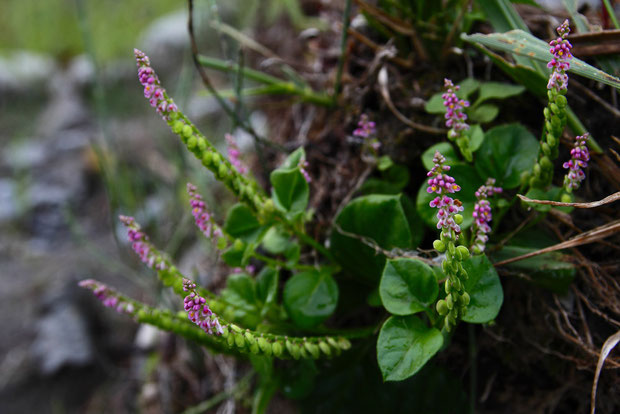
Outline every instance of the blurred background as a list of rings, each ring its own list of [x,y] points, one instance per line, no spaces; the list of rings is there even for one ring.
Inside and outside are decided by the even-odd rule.
[[[164,86],[191,118],[217,143],[234,128],[215,101],[200,90],[189,50],[186,2],[163,0],[60,0],[38,1],[2,0],[0,19],[0,326],[0,412],[134,412],[148,409],[153,401],[170,400],[173,387],[164,386],[163,395],[155,384],[168,381],[155,366],[172,353],[152,352],[155,347],[173,346],[155,331],[139,327],[128,318],[104,310],[90,295],[75,285],[80,279],[96,278],[148,303],[166,301],[152,274],[137,262],[116,219],[119,213],[135,216],[158,246],[178,260],[184,273],[209,276],[208,243],[198,240],[185,196],[185,183],[190,180],[211,192],[205,195],[222,219],[228,196],[181,146],[142,96],[142,88],[137,81],[133,50],[136,46],[149,54]],[[238,7],[238,1],[220,2],[197,0],[195,16],[200,38],[216,40],[200,42],[202,52],[223,57],[236,55],[235,45],[208,27],[211,22],[221,19],[242,28],[253,18],[258,2],[252,7]],[[187,378],[199,395],[209,388],[206,378]],[[238,136],[242,150],[248,146],[247,137]],[[170,412],[169,408],[154,405],[153,412]],[[216,78],[218,84],[226,84],[226,77]],[[262,124],[258,114],[256,128]]]
[[[233,359],[213,355],[183,340],[134,323],[131,319],[102,307],[90,294],[77,287],[78,280],[95,278],[146,304],[179,307],[133,254],[117,218],[120,213],[137,217],[155,245],[175,259],[181,271],[208,286],[221,286],[223,273],[208,241],[197,236],[185,193],[186,182],[197,184],[220,222],[233,199],[184,148],[144,99],[133,56],[133,47],[149,55],[164,87],[196,125],[225,153],[224,133],[234,134],[247,162],[263,184],[269,167],[282,155],[300,145],[307,146],[313,177],[311,205],[317,209],[316,220],[328,223],[344,195],[366,167],[359,157],[359,145],[346,140],[362,110],[373,110],[384,127],[386,151],[422,175],[417,156],[433,142],[408,140],[413,134],[385,108],[374,81],[379,61],[392,52],[391,38],[381,45],[357,42],[350,50],[349,88],[343,88],[349,107],[339,112],[292,103],[286,99],[272,99],[259,105],[235,100],[236,73],[210,72],[211,80],[259,136],[273,137],[280,147],[261,146],[226,115],[216,100],[205,91],[193,65],[187,28],[187,2],[180,0],[2,0],[0,15],[0,321],[0,413],[180,412],[213,395],[220,399],[186,412],[246,412],[248,407],[232,395],[247,396],[249,367]],[[329,92],[341,50],[339,41],[344,0],[195,0],[195,20],[200,54],[246,64],[288,78],[301,74],[309,83]],[[420,76],[422,88],[408,67],[402,70],[404,83],[394,83],[393,93],[404,107],[438,127],[441,120],[424,112],[424,100],[437,91],[438,70],[425,67],[431,81]],[[542,110],[526,99],[516,115],[535,120]],[[544,13],[535,7],[527,22],[552,27]],[[272,413],[294,411],[285,399],[272,402]],[[450,69],[461,77],[464,65],[460,54]],[[446,387],[459,383],[459,377],[434,378]],[[480,59],[478,73],[491,74],[491,64]],[[509,397],[498,394],[499,405],[519,398],[516,391]],[[598,17],[601,1],[588,2],[591,13]],[[617,118],[592,128],[611,129],[619,123]],[[364,21],[358,17],[351,26],[363,33]],[[401,85],[413,90],[412,97],[398,94]],[[539,397],[547,400],[552,391],[540,389]],[[453,403],[465,407],[462,391]],[[538,2],[563,9],[557,1]],[[551,36],[551,30],[539,30],[539,37]],[[410,382],[399,390],[410,394]],[[417,388],[421,395],[428,394],[423,385]],[[543,403],[532,397],[531,407]],[[461,362],[464,356],[457,353],[453,360]],[[523,369],[517,359],[514,372]],[[277,56],[285,56],[288,69]],[[262,49],[252,38],[271,49]],[[590,373],[583,384],[590,385]]]

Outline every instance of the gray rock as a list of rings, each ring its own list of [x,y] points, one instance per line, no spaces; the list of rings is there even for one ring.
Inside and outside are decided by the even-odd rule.
[[[0,222],[9,221],[15,218],[18,212],[17,191],[16,185],[13,180],[6,178],[0,178]]]
[[[83,316],[71,302],[63,301],[52,306],[36,323],[36,337],[32,347],[32,352],[38,363],[39,371],[45,375],[52,375],[65,366],[84,366],[93,362],[94,350]]]
[[[27,92],[38,87],[44,87],[51,74],[55,72],[57,66],[51,56],[24,50],[19,50],[11,53],[4,57],[0,57],[0,92],[12,92],[23,93]]]

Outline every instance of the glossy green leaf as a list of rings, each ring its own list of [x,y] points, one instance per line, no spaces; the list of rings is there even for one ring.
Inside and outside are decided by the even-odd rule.
[[[328,272],[310,271],[300,273],[296,274],[287,281],[284,288],[283,298],[285,309],[295,323],[302,328],[309,328],[318,325],[330,316],[335,309],[338,301],[338,287],[332,276]]]
[[[522,30],[511,30],[505,33],[479,34],[468,35],[464,33],[460,37],[466,41],[483,45],[498,50],[534,59],[546,63],[552,58],[549,52],[549,47],[547,43]],[[604,72],[590,65],[575,57],[573,57],[569,71],[596,81],[612,86],[616,88],[620,88],[620,79]]]
[[[288,247],[290,242],[290,237],[288,233],[284,228],[277,226],[272,226],[266,233],[262,240],[262,245],[265,250],[270,253],[275,254],[280,254],[284,252]]]
[[[493,121],[499,112],[499,108],[495,105],[491,104],[482,104],[484,105],[477,106],[473,108],[469,111],[469,116],[472,122],[487,123]]]
[[[223,229],[227,234],[236,239],[238,238],[247,243],[251,243],[258,239],[263,229],[263,228],[251,210],[246,205],[238,203],[229,209],[227,217],[225,221]]]
[[[468,274],[468,278],[465,282],[465,289],[470,296],[470,302],[467,308],[466,313],[462,319],[467,322],[472,323],[486,323],[496,318],[503,303],[503,289],[497,273],[493,265],[484,254],[470,258],[462,264]]]
[[[401,195],[370,195],[355,198],[342,210],[336,219],[336,227],[331,234],[330,249],[341,265],[349,272],[357,277],[361,277],[372,282],[378,281],[385,264],[385,257],[367,244],[376,244],[387,251],[394,248],[413,249],[421,239],[423,231],[420,227],[420,223],[407,211],[405,197]],[[345,232],[355,234],[357,238],[341,233],[339,228]],[[363,237],[366,243],[358,238]],[[413,218],[410,223],[409,217]]]
[[[475,167],[481,177],[494,177],[497,181],[497,185],[506,189],[516,188],[519,184],[522,172],[531,170],[537,158],[539,147],[538,142],[528,130],[520,124],[515,123],[496,127],[486,132],[484,141],[476,154]]]
[[[459,164],[452,166],[448,174],[455,178],[457,184],[461,186],[461,191],[449,195],[452,197],[458,199],[463,203],[464,211],[461,213],[464,218],[461,228],[466,229],[472,224],[473,220],[472,216],[474,205],[476,201],[475,192],[485,181],[480,177],[474,168],[468,165]],[[428,205],[438,194],[429,194],[426,190],[428,186],[425,179],[418,192],[416,204],[417,212],[426,224],[436,230],[437,219],[436,216],[437,212],[437,208],[432,208]]]
[[[488,100],[493,99],[505,99],[519,94],[525,91],[525,87],[521,85],[515,85],[506,83],[494,82],[485,82],[480,86],[478,97],[473,105],[475,107]]]
[[[391,313],[397,315],[410,315],[430,308],[437,297],[438,293],[438,284],[431,268],[420,260],[406,259],[387,260],[382,276],[379,289],[381,300],[385,308]]]
[[[433,160],[435,152],[438,151],[446,158],[446,165],[453,165],[459,161],[458,155],[453,146],[450,142],[442,142],[435,144],[424,151],[421,157],[423,165],[425,169],[430,171],[434,165]]]
[[[272,198],[276,207],[288,213],[290,217],[297,217],[306,209],[309,197],[309,186],[299,168],[299,163],[306,156],[302,147],[291,153],[282,166],[272,172],[270,176],[270,181],[272,185]]]
[[[469,147],[472,152],[477,151],[482,144],[485,135],[483,130],[479,124],[475,124],[470,126],[468,133],[469,137]]]
[[[257,299],[264,304],[264,307],[267,307],[274,303],[275,303],[277,291],[279,275],[279,271],[266,265],[257,276],[256,279],[256,287]]]
[[[430,328],[414,315],[408,316],[392,316],[382,326],[377,343],[377,359],[384,381],[400,381],[410,377],[420,370],[439,350],[444,342],[440,331],[434,328]]]

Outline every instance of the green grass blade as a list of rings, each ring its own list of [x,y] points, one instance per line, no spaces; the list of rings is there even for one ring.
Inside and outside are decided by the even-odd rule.
[[[485,46],[497,50],[531,58],[543,62],[548,62],[551,56],[548,50],[549,47],[547,43],[526,32],[519,30],[512,30],[505,33],[495,33],[486,35],[480,34],[467,35],[462,33],[461,38],[468,42]],[[588,78],[614,87],[620,90],[620,79],[606,73],[574,57],[571,61],[571,67],[569,71]]]

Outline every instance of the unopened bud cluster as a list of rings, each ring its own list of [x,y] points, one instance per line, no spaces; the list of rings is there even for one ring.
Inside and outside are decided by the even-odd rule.
[[[126,300],[113,289],[102,283],[92,279],[87,279],[79,282],[78,286],[92,290],[94,295],[102,302],[104,306],[115,309],[118,313],[125,313],[133,315],[136,309],[133,304]]]
[[[430,202],[430,206],[439,209],[437,215],[438,221],[437,228],[441,230],[439,239],[434,241],[433,245],[435,249],[441,253],[445,253],[445,257],[442,263],[442,268],[447,278],[444,286],[446,293],[446,298],[438,301],[436,307],[439,314],[445,316],[444,323],[445,329],[449,331],[456,323],[459,317],[463,316],[469,301],[469,295],[465,290],[463,280],[467,280],[467,273],[461,264],[471,256],[466,246],[456,245],[460,234],[463,217],[460,213],[463,209],[461,201],[448,197],[447,193],[455,193],[462,189],[455,183],[455,179],[446,173],[451,167],[444,165],[446,159],[437,151],[433,159],[434,166],[427,174],[429,178],[427,192],[439,194]]]
[[[492,219],[491,206],[490,202],[488,198],[503,191],[501,187],[494,187],[495,179],[489,178],[485,185],[481,186],[476,192],[477,201],[474,207],[474,212],[472,213],[474,220],[474,232],[475,234],[472,248],[473,254],[481,254],[484,252],[488,239],[488,235],[491,231],[490,223]]]
[[[259,213],[270,214],[273,210],[262,193],[258,189],[258,185],[243,175],[238,169],[238,165],[233,163],[220,154],[215,148],[178,109],[172,100],[161,86],[158,78],[151,66],[148,57],[142,52],[136,49],[134,51],[139,69],[138,73],[140,82],[145,86],[145,95],[167,122],[174,133],[178,135],[186,146],[202,163],[206,167],[212,171],[217,179],[222,182],[242,201]],[[239,155],[234,150],[232,155]]]
[[[376,135],[376,125],[374,121],[370,121],[368,115],[362,114],[358,122],[357,127],[353,132],[354,136],[361,139],[364,146],[370,148],[370,151],[375,155],[377,155],[381,145]]]
[[[140,226],[133,217],[120,215],[119,218],[122,223],[127,227],[127,236],[135,253],[139,256],[140,260],[152,269],[159,271],[167,269],[169,265],[166,260],[151,244],[148,240],[148,236],[142,231]]]
[[[183,290],[189,293],[184,300],[184,309],[187,313],[189,319],[198,326],[205,332],[209,334],[213,334],[222,335],[223,331],[217,316],[213,313],[206,302],[206,299],[199,295],[196,290],[196,284],[187,279],[184,279],[183,284]]]
[[[205,202],[202,197],[197,191],[197,187],[191,183],[187,183],[187,189],[190,199],[190,205],[192,209],[192,213],[196,225],[205,236],[207,238],[213,241],[214,244],[220,249],[224,249],[228,243],[227,239],[222,230],[215,222],[211,214],[208,210]]]
[[[570,67],[571,51],[572,46],[566,38],[570,30],[567,20],[556,29],[560,37],[550,42],[550,51],[552,58],[548,64],[552,71],[547,87],[548,104],[544,111],[544,127],[538,161],[534,166],[531,176],[526,174],[523,178],[529,180],[530,187],[543,188],[551,184],[553,176],[553,165],[552,161],[558,157],[560,139],[567,121],[566,109],[567,105],[566,97],[568,82],[568,76],[567,72]]]
[[[473,157],[469,144],[469,139],[466,132],[470,126],[466,123],[467,115],[463,112],[464,108],[470,105],[467,100],[459,99],[456,94],[460,87],[454,85],[452,81],[448,79],[444,79],[444,84],[445,92],[442,96],[444,105],[446,109],[445,119],[447,120],[445,126],[449,128],[448,135],[448,139],[456,143],[460,150],[464,158],[468,161],[472,161]]]
[[[587,141],[589,134],[587,133],[582,136],[576,136],[574,146],[571,150],[571,159],[563,164],[563,168],[568,169],[569,170],[564,179],[564,188],[566,192],[570,194],[574,190],[578,189],[581,183],[585,178],[585,174],[583,170],[587,167],[590,158],[589,151],[587,147]]]
[[[326,337],[298,338],[259,333],[245,329],[233,324],[229,324],[223,327],[223,336],[226,340],[228,345],[236,348],[240,351],[280,358],[291,358],[296,359],[305,358],[317,359],[323,356],[329,357],[337,355],[342,351],[350,349],[351,345],[350,341],[345,338]]]

